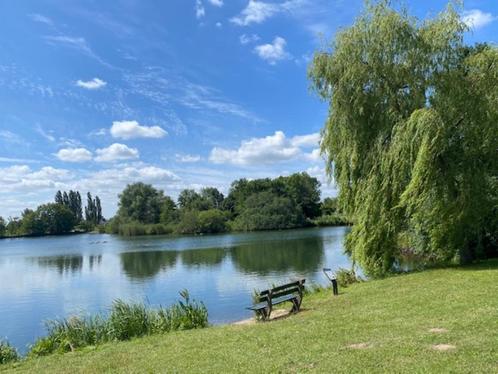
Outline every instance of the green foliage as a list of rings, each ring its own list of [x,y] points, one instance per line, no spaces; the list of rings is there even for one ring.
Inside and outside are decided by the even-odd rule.
[[[291,199],[287,197],[282,197],[269,191],[255,193],[247,198],[244,203],[244,210],[235,219],[231,225],[232,229],[240,231],[266,230],[279,229],[284,229],[303,226],[305,218],[301,208],[295,205]]]
[[[351,224],[348,219],[344,215],[336,213],[332,213],[334,214],[323,215],[312,220],[312,223],[317,226],[342,226],[349,225]]]
[[[55,203],[48,203],[38,207],[35,213],[39,219],[39,220],[43,222],[45,226],[45,232],[49,234],[60,234],[70,232],[74,227],[75,222],[75,218],[73,214],[70,209],[65,206]]]
[[[198,232],[203,233],[219,233],[223,232],[227,230],[227,226],[226,222],[228,217],[226,213],[218,209],[212,209],[208,210],[199,212],[198,217]]]
[[[175,202],[168,196],[164,196],[164,199],[161,208],[160,218],[160,222],[164,224],[170,224],[176,222],[178,219],[178,211]]]
[[[39,339],[35,343],[30,349],[28,356],[37,357],[55,353],[61,353],[73,351],[82,347],[99,345],[109,341],[123,341],[142,336],[179,330],[184,330],[208,327],[208,315],[207,310],[202,302],[191,301],[187,290],[179,292],[182,299],[168,308],[149,309],[146,305],[139,303],[127,303],[121,300],[114,301],[107,317],[99,315],[91,317],[72,317],[65,319],[47,322],[47,336]],[[1,343],[0,349],[4,349]]]
[[[10,345],[7,341],[0,340],[0,365],[8,363],[17,361],[19,360],[19,356],[15,348]]]
[[[352,284],[360,282],[360,279],[356,274],[353,269],[349,270],[348,269],[340,268],[335,273],[338,285],[341,287],[346,287]]]
[[[450,6],[434,19],[421,22],[404,11],[396,12],[385,0],[368,6],[352,26],[338,33],[329,51],[316,53],[309,72],[313,86],[324,99],[330,101],[330,111],[323,133],[322,150],[328,157],[327,173],[332,174],[340,189],[339,204],[355,224],[346,241],[347,250],[369,275],[382,275],[391,270],[401,250],[398,246],[400,235],[408,236],[411,250],[437,261],[446,261],[457,258],[464,262],[480,257],[493,228],[485,218],[496,212],[496,177],[498,173],[498,159],[496,155],[498,112],[498,52],[496,48],[483,45],[468,47],[463,45],[463,34],[466,29],[457,11]]]
[[[119,203],[118,216],[124,221],[133,221],[146,224],[159,223],[160,220],[161,208],[163,204],[164,198],[163,192],[156,189],[150,185],[141,182],[128,185],[119,196]]]
[[[7,225],[5,220],[4,218],[0,216],[0,237],[3,237],[5,234],[7,229]]]

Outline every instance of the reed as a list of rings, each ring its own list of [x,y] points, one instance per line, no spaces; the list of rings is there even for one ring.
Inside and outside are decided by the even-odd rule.
[[[128,303],[119,299],[113,302],[109,312],[106,316],[100,315],[88,317],[70,317],[66,319],[55,320],[47,322],[47,336],[37,340],[31,348],[27,356],[33,357],[42,356],[56,352],[61,353],[73,351],[79,348],[98,345],[110,341],[123,341],[142,336],[169,332],[179,330],[184,330],[208,327],[208,312],[203,303],[191,300],[188,291],[180,292],[181,300],[167,308],[163,307],[152,309],[142,303]]]

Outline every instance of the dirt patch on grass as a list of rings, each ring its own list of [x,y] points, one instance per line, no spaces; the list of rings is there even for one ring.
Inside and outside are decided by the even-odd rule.
[[[276,310],[272,310],[269,321],[271,321],[287,317],[293,313],[288,310],[284,309],[274,309]],[[257,323],[257,321],[255,317],[254,317],[239,321],[233,323],[233,325],[251,325]],[[300,312],[300,314],[303,310],[303,308]]]
[[[448,330],[444,328],[432,328],[428,330],[430,331],[428,332],[435,333],[444,333],[448,332]]]
[[[435,345],[432,345],[432,349],[439,351],[449,351],[457,349],[455,345],[447,344],[439,344]]]
[[[348,348],[355,349],[367,349],[372,347],[373,346],[369,343],[355,343],[347,346]]]

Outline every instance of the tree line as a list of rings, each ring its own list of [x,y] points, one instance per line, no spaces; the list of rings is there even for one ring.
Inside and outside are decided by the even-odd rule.
[[[0,237],[31,236],[50,235],[67,233],[74,230],[85,231],[91,230],[97,225],[104,223],[101,205],[99,197],[92,198],[91,194],[87,192],[87,203],[84,209],[85,215],[83,218],[83,210],[82,199],[79,191],[74,191],[70,190],[69,192],[63,191],[57,191],[54,202],[40,205],[34,210],[30,209],[26,209],[22,212],[21,217],[10,217],[7,221],[2,217],[0,217]]]
[[[105,230],[110,233],[125,235],[164,234],[168,233],[187,234],[216,233],[230,231],[247,231],[285,229],[308,226],[316,224],[326,224],[328,216],[333,224],[346,224],[345,218],[339,213],[333,199],[320,200],[320,184],[317,179],[310,176],[306,173],[298,173],[288,176],[252,180],[240,179],[233,182],[226,197],[215,187],[205,187],[198,192],[192,189],[185,189],[180,193],[176,202],[162,191],[142,182],[128,185],[119,196],[118,212],[106,225]]]

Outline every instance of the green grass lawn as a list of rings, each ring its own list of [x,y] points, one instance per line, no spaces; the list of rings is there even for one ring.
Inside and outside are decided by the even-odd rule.
[[[244,326],[221,326],[148,337],[126,342],[105,345],[77,352],[29,360],[13,365],[0,366],[0,371],[29,371],[38,373],[155,372],[191,372],[204,373],[259,372],[326,372],[330,373],[393,372],[440,372],[485,373],[498,372],[498,261],[488,261],[475,266],[432,270],[357,284],[341,290],[341,294],[335,298],[327,291],[304,297],[303,312],[281,320]],[[454,347],[446,351],[436,351],[433,345],[446,344]],[[434,328],[441,328],[444,332],[430,332]]]

